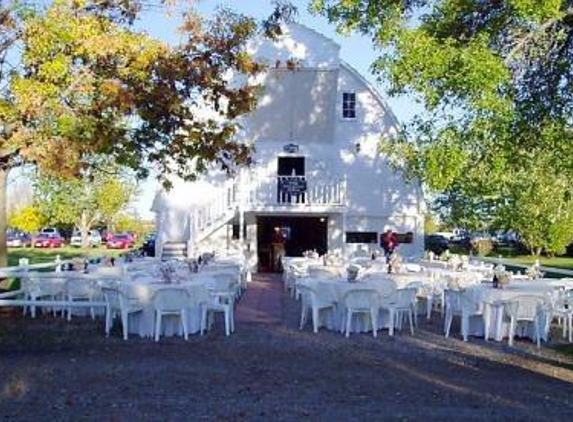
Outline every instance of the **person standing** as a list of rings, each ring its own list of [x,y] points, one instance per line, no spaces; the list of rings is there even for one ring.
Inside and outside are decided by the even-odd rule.
[[[282,272],[282,261],[286,253],[285,249],[286,237],[280,227],[275,227],[274,230],[272,244],[272,270],[275,272]]]
[[[387,231],[381,235],[381,246],[384,251],[386,262],[388,263],[392,254],[393,254],[395,250],[398,245],[398,239],[397,234],[390,229],[387,229]]]

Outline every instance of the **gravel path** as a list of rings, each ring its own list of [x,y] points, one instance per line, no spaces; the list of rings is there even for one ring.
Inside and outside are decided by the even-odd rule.
[[[145,339],[120,340],[118,330],[109,340],[103,337],[103,322],[76,318],[70,323],[47,316],[34,320],[21,318],[20,312],[0,313],[0,416],[8,420],[208,420],[294,420],[303,418],[337,420],[375,418],[410,420],[423,419],[468,419],[571,420],[573,416],[573,362],[544,346],[539,352],[530,342],[517,341],[515,347],[474,339],[465,344],[457,337],[446,340],[440,333],[441,320],[423,321],[413,338],[405,331],[390,339],[385,330],[376,340],[367,335],[355,335],[347,339],[336,333],[322,330],[318,335],[296,329],[300,305],[284,297],[283,319],[277,323],[240,323],[234,336],[225,339],[221,325],[204,337],[194,336],[187,342],[177,338],[168,338],[157,344]],[[454,324],[453,333],[459,333],[459,326]]]

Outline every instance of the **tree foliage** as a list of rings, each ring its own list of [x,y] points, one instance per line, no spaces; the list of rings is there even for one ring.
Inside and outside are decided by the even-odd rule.
[[[165,1],[123,0],[63,0],[22,2],[15,0],[0,2],[0,260],[5,258],[5,182],[10,169],[25,164],[35,164],[44,175],[55,177],[82,177],[87,170],[97,165],[103,155],[145,177],[153,167],[165,185],[169,185],[169,175],[192,179],[212,162],[231,172],[237,166],[250,163],[251,146],[235,142],[234,136],[238,128],[238,118],[256,107],[258,87],[251,83],[251,77],[263,69],[246,52],[247,42],[261,32],[270,36],[276,35],[283,19],[289,17],[293,10],[288,4],[277,2],[275,12],[263,23],[223,9],[209,21],[190,10],[185,12],[180,44],[171,47],[135,27],[141,8],[150,5],[162,6]]]
[[[39,176],[35,182],[36,205],[49,224],[63,224],[75,226],[81,233],[84,246],[89,246],[88,232],[98,223],[113,221],[117,215],[124,211],[133,199],[134,193],[136,192],[134,183],[126,176],[114,173],[106,172],[100,170],[80,178],[66,179],[47,176]]]
[[[12,228],[28,233],[37,233],[46,225],[47,221],[46,217],[38,207],[34,205],[26,206],[15,211],[10,216],[9,223]]]
[[[573,108],[573,2],[566,0],[508,0],[492,1],[470,0],[437,0],[429,2],[414,0],[314,0],[313,7],[316,12],[325,14],[345,32],[358,31],[371,37],[381,53],[373,64],[373,73],[389,84],[390,94],[409,94],[424,106],[424,112],[396,139],[384,140],[382,148],[393,164],[420,179],[435,193],[445,221],[471,228],[499,227],[518,231],[533,251],[560,252],[573,238],[573,232],[566,227],[573,204],[571,187],[565,181],[573,178],[573,151],[571,119]]]

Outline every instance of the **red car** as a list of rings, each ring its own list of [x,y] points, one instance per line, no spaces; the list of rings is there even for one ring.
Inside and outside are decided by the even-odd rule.
[[[127,234],[119,234],[111,236],[108,235],[108,239],[106,245],[107,249],[126,249],[131,248],[135,245],[135,241],[131,235]]]
[[[32,247],[39,248],[60,248],[64,246],[64,241],[62,237],[57,234],[41,234],[37,237],[36,237],[32,243]]]

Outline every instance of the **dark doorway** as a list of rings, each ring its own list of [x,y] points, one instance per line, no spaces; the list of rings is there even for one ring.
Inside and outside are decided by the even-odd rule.
[[[275,239],[275,228],[279,228],[284,237],[284,248],[286,256],[302,256],[303,252],[310,250],[315,250],[322,255],[327,252],[328,217],[281,217],[259,216],[257,219],[257,245],[259,265],[259,271],[277,271],[273,264],[273,242]]]
[[[305,176],[305,157],[279,157],[278,160],[277,176]]]

